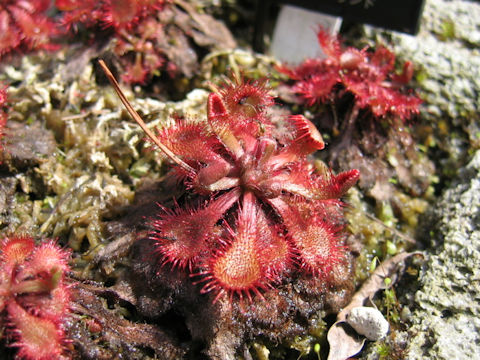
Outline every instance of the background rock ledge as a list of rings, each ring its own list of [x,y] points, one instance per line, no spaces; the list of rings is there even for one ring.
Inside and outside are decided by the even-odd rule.
[[[420,274],[420,290],[416,293],[414,302],[413,325],[409,331],[411,338],[405,358],[412,359],[480,359],[480,191],[480,151],[477,151],[468,165],[459,171],[459,178],[432,209],[425,223],[432,224],[431,231],[426,230],[432,242],[432,253],[428,256]]]

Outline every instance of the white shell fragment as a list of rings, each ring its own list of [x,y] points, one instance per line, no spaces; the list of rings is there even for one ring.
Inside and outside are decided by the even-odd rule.
[[[347,316],[346,321],[358,334],[363,335],[369,340],[374,341],[384,338],[387,334],[389,329],[389,324],[380,311],[374,308],[361,306],[353,308]]]

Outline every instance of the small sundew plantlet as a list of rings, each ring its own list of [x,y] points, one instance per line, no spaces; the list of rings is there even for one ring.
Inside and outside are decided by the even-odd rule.
[[[101,22],[105,27],[112,27],[117,31],[131,28],[138,23],[139,19],[154,11],[161,10],[168,1],[162,0],[86,0],[82,1],[70,0],[55,0],[56,7],[63,12],[62,23],[69,28],[78,26],[80,22],[88,27],[94,26]]]
[[[0,328],[6,327],[7,339],[14,339],[10,345],[18,348],[17,358],[31,360],[60,359],[66,359],[64,352],[67,341],[65,335],[64,324],[70,307],[70,292],[65,280],[65,273],[69,270],[68,261],[70,253],[60,248],[52,241],[46,241],[36,247],[34,239],[28,236],[12,236],[2,240],[0,247]]]
[[[170,1],[164,0],[85,0],[81,1],[73,0],[55,0],[56,8],[62,11],[62,16],[60,21],[67,29],[76,31],[80,28],[97,29],[103,38],[108,33],[116,40],[112,51],[123,66],[123,80],[132,83],[145,83],[157,71],[165,65],[166,59],[160,48],[158,41],[164,38],[163,31],[163,25],[157,16]]]
[[[99,61],[130,114],[157,146],[174,162],[177,175],[185,181],[187,190],[196,195],[198,202],[188,206],[178,206],[173,210],[163,209],[152,223],[154,230],[150,235],[157,245],[157,252],[163,264],[168,264],[174,269],[188,271],[203,287],[201,293],[215,293],[214,302],[223,296],[251,299],[254,294],[261,297],[262,293],[281,281],[285,273],[298,271],[328,280],[331,272],[343,260],[345,253],[341,234],[343,217],[340,198],[359,179],[359,171],[352,170],[336,175],[327,170],[317,172],[306,156],[325,147],[322,137],[313,124],[301,115],[290,116],[287,120],[289,133],[275,137],[274,127],[265,110],[274,103],[264,83],[233,80],[208,97],[207,111],[208,119],[204,122],[177,119],[175,125],[154,135],[131,106],[104,62]]]
[[[51,5],[51,1],[47,0],[25,0],[21,1],[15,0],[2,0],[0,3],[0,58],[7,54],[14,52],[18,52],[23,53],[31,50],[42,49],[54,49],[57,47],[51,43],[51,38],[59,32],[54,22],[46,15]]]
[[[408,90],[406,86],[412,78],[414,70],[412,62],[404,62],[402,74],[395,73],[395,54],[381,46],[374,51],[360,50],[352,47],[342,48],[340,39],[329,34],[320,27],[317,35],[319,43],[326,57],[308,59],[296,67],[281,66],[279,70],[290,77],[293,81],[292,89],[308,107],[318,103],[336,103],[346,93],[352,93],[355,97],[356,112],[361,109],[369,110],[375,118],[381,118],[387,116],[397,117],[405,121],[418,113],[421,100],[412,92]]]

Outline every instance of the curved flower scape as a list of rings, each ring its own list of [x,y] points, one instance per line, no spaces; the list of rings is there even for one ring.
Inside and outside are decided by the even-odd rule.
[[[0,83],[0,152],[3,148],[2,144],[2,140],[5,134],[4,129],[6,125],[7,119],[7,114],[6,110],[7,104],[7,86],[2,86]]]
[[[387,115],[397,116],[405,121],[418,112],[421,101],[417,96],[405,90],[405,86],[411,79],[413,75],[413,64],[408,61],[404,63],[403,71],[400,75],[395,73],[395,54],[383,47],[379,47],[373,53],[365,49],[359,50],[352,47],[342,49],[339,38],[331,36],[322,29],[317,33],[318,41],[327,58],[320,58],[308,59],[294,69],[284,65],[278,69],[295,81],[292,90],[299,95],[309,107],[317,103],[334,101],[346,91],[354,94],[357,106],[362,109],[369,109],[375,117],[383,117]]]
[[[209,95],[207,108],[208,118],[205,123],[179,118],[173,127],[159,131],[156,136],[148,129],[121,92],[113,76],[101,61],[103,67],[130,113],[156,145],[176,164],[175,171],[199,201],[191,206],[178,207],[173,210],[164,209],[152,223],[154,230],[150,236],[157,243],[157,252],[162,262],[180,270],[187,270],[203,284],[202,293],[216,292],[215,301],[223,295],[251,298],[252,294],[262,295],[260,290],[267,290],[280,281],[286,272],[296,269],[328,280],[330,271],[342,260],[345,251],[340,233],[342,217],[340,197],[358,180],[359,173],[356,169],[335,175],[328,170],[317,172],[306,156],[325,147],[321,135],[312,123],[301,115],[290,116],[287,120],[290,133],[276,137],[266,110],[274,103],[264,83],[235,81],[226,83],[222,89]]]
[[[0,57],[12,52],[17,51],[23,52],[38,49],[55,49],[57,46],[51,43],[52,36],[58,34],[58,30],[54,22],[46,16],[46,12],[51,4],[51,0],[2,0],[0,3]]]
[[[65,272],[69,270],[68,262],[69,252],[61,249],[52,241],[48,241],[36,246],[33,238],[26,236],[13,236],[3,240],[1,244],[0,267],[0,324],[7,327],[7,333],[16,341],[10,345],[19,348],[17,358],[33,360],[56,359],[63,358],[64,347],[66,342],[63,324],[69,309],[70,293],[65,280]]]

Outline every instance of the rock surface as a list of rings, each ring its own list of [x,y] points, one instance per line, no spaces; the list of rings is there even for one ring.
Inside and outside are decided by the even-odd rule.
[[[480,176],[480,151],[477,151],[470,163],[460,171],[459,178],[432,210],[427,223],[436,224],[433,232],[431,248],[434,252],[429,255],[420,275],[421,288],[415,295],[415,310],[413,314],[413,325],[410,331],[411,338],[407,353],[406,359],[480,359],[480,267]]]
[[[454,119],[476,113],[479,108],[478,96],[480,89],[480,7],[479,2],[459,0],[454,1],[442,0],[429,0],[425,3],[420,30],[417,36],[413,36],[391,32],[395,52],[423,69],[424,80],[420,80],[425,102],[428,110],[421,115],[434,118],[440,115],[446,115]]]

